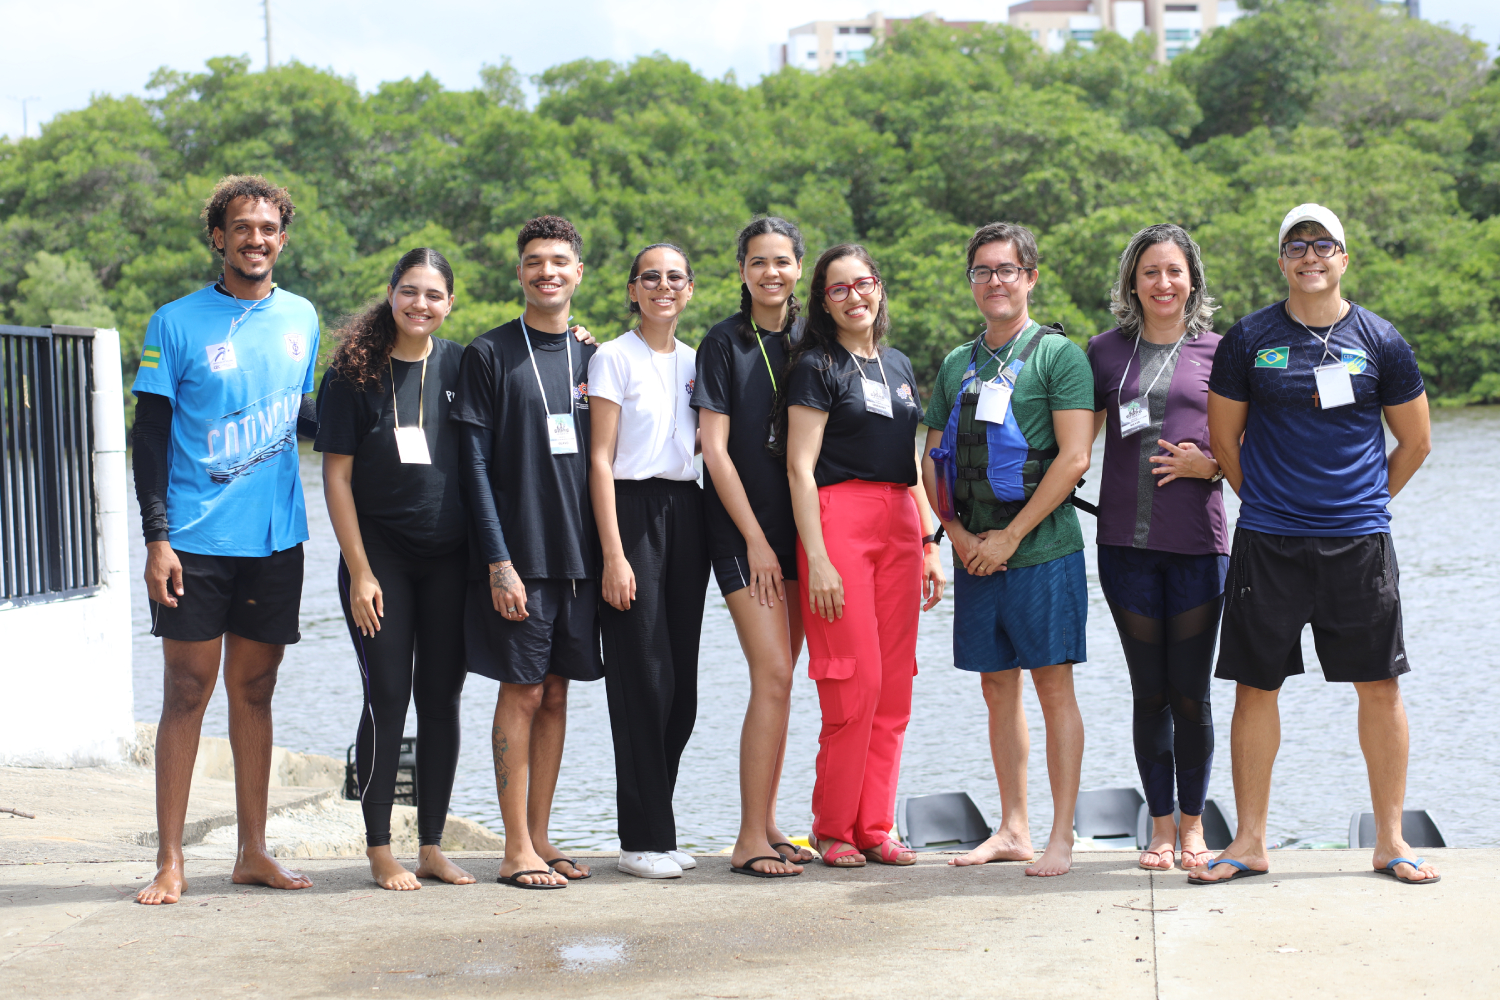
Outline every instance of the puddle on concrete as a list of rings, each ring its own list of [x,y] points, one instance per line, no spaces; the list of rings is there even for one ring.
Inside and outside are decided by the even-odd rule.
[[[564,971],[588,972],[625,962],[625,941],[621,938],[607,937],[588,938],[581,942],[562,946],[557,949]]]

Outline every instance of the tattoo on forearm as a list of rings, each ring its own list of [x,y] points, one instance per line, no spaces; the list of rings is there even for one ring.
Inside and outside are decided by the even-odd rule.
[[[492,741],[494,764],[498,792],[503,795],[508,788],[510,769],[504,757],[508,750],[508,740],[501,727],[497,725],[492,728]]]
[[[520,581],[513,567],[508,565],[490,569],[489,583],[490,589],[507,590],[518,588]]]

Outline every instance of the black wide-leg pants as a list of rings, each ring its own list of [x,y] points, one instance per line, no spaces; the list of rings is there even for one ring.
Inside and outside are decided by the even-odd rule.
[[[672,800],[681,757],[696,719],[698,656],[709,569],[701,488],[694,482],[653,479],[615,482],[617,518],[625,555],[636,577],[636,598],[626,612],[600,602],[606,688],[613,738],[617,779],[618,828],[621,850],[665,852],[678,846]]]

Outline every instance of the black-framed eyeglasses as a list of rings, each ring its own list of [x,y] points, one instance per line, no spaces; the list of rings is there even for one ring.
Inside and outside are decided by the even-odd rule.
[[[1005,264],[995,268],[981,266],[971,267],[966,273],[971,284],[978,285],[987,285],[997,276],[1002,283],[1014,283],[1024,272],[1037,270],[1033,268]]]
[[[1282,244],[1282,254],[1286,257],[1292,259],[1299,259],[1305,257],[1310,247],[1318,258],[1330,258],[1337,252],[1344,252],[1345,248],[1340,241],[1331,239],[1314,241],[1290,240]]]
[[[689,280],[688,276],[682,272],[673,270],[667,273],[664,278],[660,271],[648,270],[630,279],[630,283],[639,282],[640,286],[647,290],[657,290],[665,279],[668,288],[674,291],[680,291],[688,284]]]
[[[867,296],[873,293],[880,283],[879,279],[873,276],[865,276],[853,282],[830,285],[825,287],[825,294],[828,299],[835,302],[845,301],[852,290],[863,296]]]

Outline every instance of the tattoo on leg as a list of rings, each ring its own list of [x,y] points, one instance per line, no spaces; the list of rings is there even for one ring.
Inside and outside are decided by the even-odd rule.
[[[505,759],[505,755],[508,750],[508,740],[501,727],[497,725],[492,729],[492,742],[495,772],[498,790],[502,795],[508,788],[510,771],[509,766]]]

